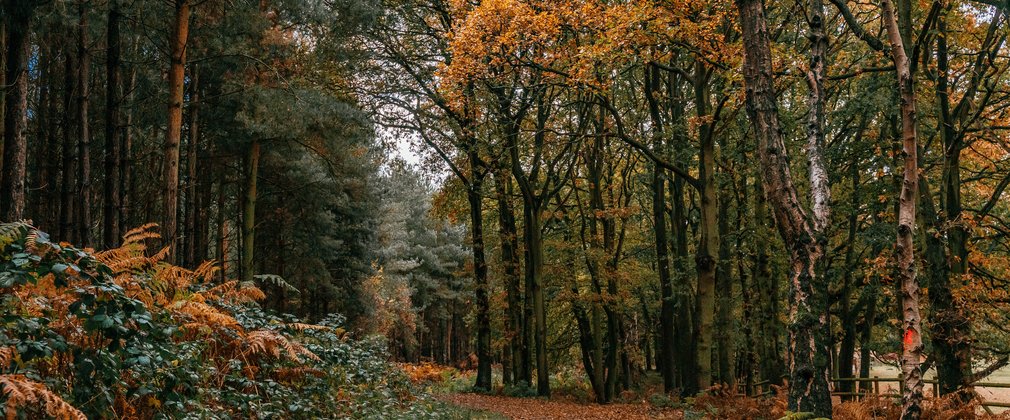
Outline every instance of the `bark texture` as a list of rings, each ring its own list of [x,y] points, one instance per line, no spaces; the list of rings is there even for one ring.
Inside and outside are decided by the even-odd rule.
[[[737,0],[745,52],[744,73],[747,111],[758,141],[757,150],[762,167],[762,177],[765,194],[772,205],[777,227],[790,254],[789,291],[789,368],[790,376],[789,409],[795,412],[807,412],[826,417],[831,415],[831,402],[828,384],[829,370],[827,339],[828,322],[824,302],[826,287],[822,273],[823,246],[815,227],[802,205],[790,172],[788,158],[779,120],[774,84],[769,34],[762,0]]]
[[[901,288],[901,301],[903,329],[901,367],[904,380],[902,398],[902,419],[918,419],[921,415],[921,404],[923,396],[923,386],[920,362],[923,350],[921,324],[919,309],[919,287],[916,275],[914,248],[916,213],[916,202],[918,191],[918,171],[915,97],[909,59],[906,54],[903,40],[891,1],[883,0],[881,4],[884,24],[891,46],[891,53],[896,69],[900,102],[902,155],[904,162],[902,186],[899,198],[897,237],[896,241],[897,279]]]
[[[175,0],[175,20],[170,44],[171,50],[171,62],[168,74],[169,95],[168,118],[164,147],[163,180],[162,237],[169,249],[168,261],[173,262],[176,256],[179,177],[179,158],[183,110],[186,54],[191,6],[189,0]]]

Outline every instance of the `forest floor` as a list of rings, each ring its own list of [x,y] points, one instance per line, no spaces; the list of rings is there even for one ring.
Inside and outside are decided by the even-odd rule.
[[[591,419],[595,420],[612,419],[683,419],[683,411],[673,409],[659,409],[648,404],[635,404],[619,403],[604,405],[590,404],[533,398],[523,398],[465,393],[440,394],[437,398],[449,404],[483,412],[492,413],[511,419],[524,420],[573,419]]]

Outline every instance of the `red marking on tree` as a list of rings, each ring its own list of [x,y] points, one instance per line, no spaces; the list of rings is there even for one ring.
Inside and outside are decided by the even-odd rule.
[[[917,338],[917,334],[914,329],[908,328],[904,334],[903,343],[906,348],[910,347],[914,345]]]

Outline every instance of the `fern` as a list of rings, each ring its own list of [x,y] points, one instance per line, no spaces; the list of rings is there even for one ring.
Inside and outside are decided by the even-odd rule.
[[[26,221],[17,221],[19,222],[0,223],[0,249],[24,237],[29,231],[33,229],[31,225]]]
[[[0,375],[0,385],[7,398],[5,416],[7,420],[13,420],[18,418],[19,409],[25,408],[37,410],[44,407],[45,413],[54,418],[62,420],[87,420],[86,416],[79,410],[68,403],[55,393],[49,390],[44,385],[28,380],[24,375]]]
[[[15,347],[8,346],[9,347],[0,348],[0,369],[8,369],[17,358],[18,354]]]
[[[252,356],[265,354],[270,356],[275,359],[281,359],[284,355],[290,360],[298,362],[304,357],[311,360],[320,361],[319,357],[300,344],[289,340],[285,337],[275,331],[267,330],[256,330],[248,333],[243,341],[243,345],[247,350],[246,354]]]
[[[238,322],[235,318],[212,306],[205,303],[196,301],[185,300],[174,303],[171,307],[175,314],[188,319],[195,324],[201,324],[209,327],[213,329],[225,328],[234,329],[240,329]]]
[[[296,287],[287,282],[283,277],[275,274],[260,274],[253,276],[258,280],[262,282],[276,286],[284,290],[289,291],[295,293],[300,293],[300,290]]]

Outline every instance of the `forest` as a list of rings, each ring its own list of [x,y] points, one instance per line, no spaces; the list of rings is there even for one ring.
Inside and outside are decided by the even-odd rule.
[[[5,418],[450,418],[902,418],[1002,418],[1010,402],[1010,166],[1010,2],[990,0],[0,0],[0,393]]]

